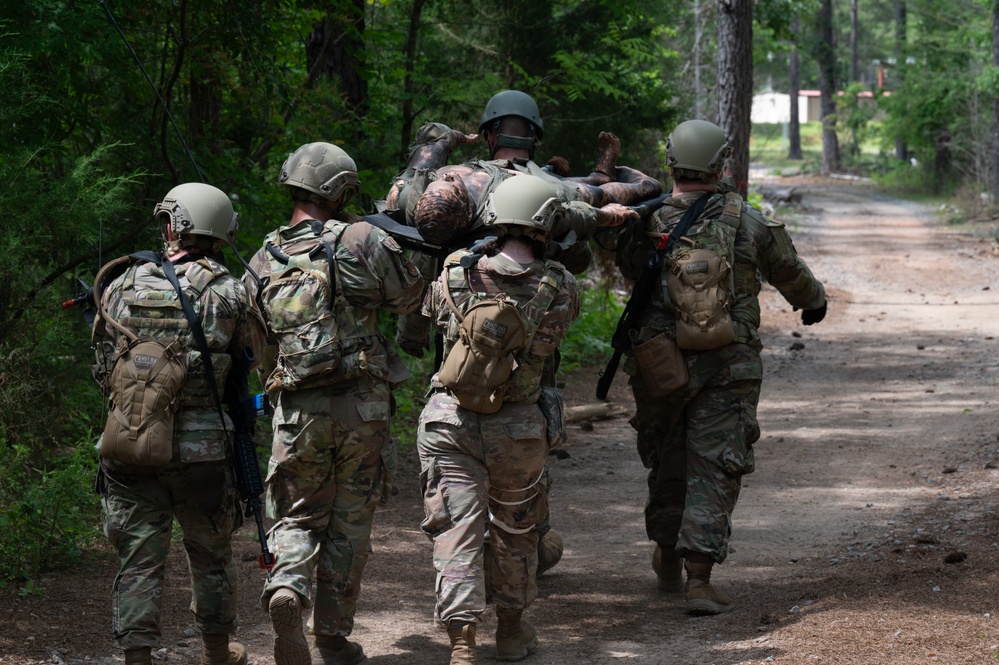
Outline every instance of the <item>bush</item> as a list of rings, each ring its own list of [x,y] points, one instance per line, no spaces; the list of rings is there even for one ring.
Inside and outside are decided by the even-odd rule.
[[[5,564],[0,574],[0,585],[16,582],[30,582],[29,589],[37,590],[37,579],[39,575],[77,563],[98,534],[99,498],[92,488],[96,472],[96,456],[89,441],[83,440],[74,447],[56,450],[49,460],[38,462],[27,446],[0,441],[0,558]]]

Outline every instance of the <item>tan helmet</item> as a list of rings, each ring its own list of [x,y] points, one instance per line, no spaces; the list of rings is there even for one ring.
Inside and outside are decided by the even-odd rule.
[[[502,231],[514,235],[525,235],[535,240],[543,241],[564,213],[564,206],[555,189],[548,183],[539,177],[528,175],[515,175],[505,180],[490,194],[485,211],[484,225],[501,227]]]
[[[282,166],[278,179],[279,184],[300,188],[312,193],[325,200],[334,201],[344,195],[343,203],[360,188],[355,161],[343,149],[330,143],[315,142],[303,145],[288,157]]]
[[[730,144],[721,128],[710,122],[702,120],[688,120],[678,125],[669,136],[667,140],[665,165],[671,169],[682,169],[714,174],[722,171],[725,160],[731,152]]]
[[[216,187],[202,183],[185,183],[172,188],[160,203],[155,206],[153,212],[154,218],[168,224],[173,238],[185,234],[209,236],[232,244],[235,240],[238,224],[238,217],[228,196]]]

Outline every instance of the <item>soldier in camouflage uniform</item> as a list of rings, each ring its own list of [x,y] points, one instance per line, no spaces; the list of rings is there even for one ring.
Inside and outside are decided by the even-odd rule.
[[[562,217],[548,235],[545,257],[561,262],[573,275],[585,272],[593,259],[589,240],[599,227],[614,227],[637,215],[626,207],[661,194],[659,181],[639,171],[615,164],[620,144],[612,134],[602,133],[598,141],[599,155],[593,172],[587,177],[568,177],[549,166],[541,167],[533,161],[536,141],[543,137],[543,124],[537,104],[529,95],[512,89],[496,93],[486,105],[479,127],[490,149],[490,160],[474,160],[458,165],[446,165],[452,149],[476,140],[477,134],[468,135],[435,122],[421,127],[411,148],[408,168],[396,178],[387,196],[383,209],[402,223],[417,227],[426,240],[449,247],[459,237],[482,227],[490,194],[502,183],[511,177],[528,174],[545,180],[575,212]],[[429,322],[417,312],[400,318],[396,340],[404,352],[421,358],[429,346]],[[563,554],[562,534],[552,529],[547,512],[539,524],[539,574],[555,566]],[[551,355],[545,378],[546,385],[554,385],[558,354]],[[416,260],[428,279],[437,263],[425,256]],[[550,485],[550,476],[545,477],[546,492]]]
[[[98,486],[102,497],[105,534],[118,552],[121,564],[113,585],[113,630],[128,665],[150,665],[150,650],[160,645],[159,617],[166,557],[170,548],[173,520],[180,524],[190,569],[192,592],[191,609],[203,638],[202,665],[243,665],[248,661],[244,647],[227,639],[236,629],[237,571],[230,547],[233,534],[242,522],[234,476],[226,457],[229,443],[186,317],[178,306],[178,295],[158,263],[123,259],[102,272],[95,294],[109,319],[142,339],[179,340],[188,375],[179,393],[179,410],[175,415],[171,458],[166,464],[140,465],[118,461],[102,437]],[[245,351],[259,359],[264,343],[263,325],[242,284],[230,275],[220,260],[220,249],[234,240],[238,221],[226,194],[199,182],[176,186],[154,210],[155,218],[166,221],[167,256],[200,322],[209,348],[217,386],[223,386],[232,363],[231,355]],[[122,404],[114,404],[111,370],[129,339],[103,315],[96,320],[94,335],[97,357],[94,373],[106,396],[112,396],[111,419],[119,416]],[[227,420],[225,430],[232,432],[232,423]]]
[[[359,186],[355,163],[341,148],[324,142],[302,145],[283,165],[278,182],[287,187],[295,206],[289,223],[268,235],[263,248],[250,261],[261,282],[247,285],[260,302],[274,346],[268,356],[277,359],[265,383],[274,403],[272,452],[266,481],[268,514],[276,520],[269,541],[277,562],[263,590],[262,604],[270,613],[275,632],[274,658],[278,665],[349,665],[366,659],[360,645],[350,641],[363,570],[371,550],[370,535],[375,506],[387,495],[388,472],[382,456],[390,442],[391,388],[409,377],[406,368],[378,329],[378,312],[406,313],[419,306],[425,284],[393,238],[341,209]],[[312,608],[309,629],[316,636],[312,654],[303,634],[301,610]]]
[[[466,269],[459,264],[465,250],[448,257],[444,271],[428,293],[422,310],[445,336],[445,362],[432,380],[432,394],[421,415],[417,440],[426,515],[421,527],[433,539],[437,586],[436,618],[447,627],[452,646],[451,665],[475,663],[475,633],[486,604],[483,556],[490,556],[495,574],[489,582],[499,621],[496,636],[498,661],[522,660],[537,644],[534,628],[521,615],[536,597],[537,524],[547,512],[547,495],[542,487],[549,437],[556,435],[539,404],[543,367],[578,314],[578,294],[573,277],[560,263],[542,259],[547,232],[568,209],[557,199],[555,190],[536,177],[526,176],[505,181],[490,199],[490,222],[499,236],[495,248]],[[518,368],[489,394],[506,396],[491,409],[463,408],[469,387],[445,381],[445,374],[459,348],[459,324],[473,306],[498,296],[514,300],[526,321],[524,344],[516,353]],[[484,553],[483,546],[487,530],[493,545]]]
[[[633,340],[633,349],[662,335],[677,341],[689,379],[685,386],[661,396],[651,387],[632,353],[625,365],[638,408],[631,424],[637,431],[638,452],[648,474],[649,493],[645,514],[648,537],[657,543],[652,561],[662,590],[685,591],[688,614],[717,614],[732,609],[732,600],[709,584],[712,567],[726,558],[731,530],[731,516],[740,492],[742,476],[754,470],[753,444],[761,435],[756,416],[762,378],[759,293],[763,279],[775,287],[795,309],[801,309],[805,326],[821,321],[827,309],[824,288],[797,254],[783,224],[768,219],[734,193],[722,193],[718,186],[729,145],[721,129],[709,122],[692,119],[677,126],[668,139],[666,163],[675,182],[672,198],[647,221],[646,234],[618,251],[619,264],[626,278],[637,279],[657,242],[675,227],[686,210],[703,196],[709,196],[704,208],[661,269],[661,288],[656,288],[639,320],[641,328]],[[677,305],[684,297],[680,291],[670,291],[670,273],[682,272],[676,267],[683,248],[713,247],[730,270],[721,282],[721,303],[731,316],[724,319],[723,344],[697,344],[697,335],[706,334],[713,324],[702,320],[689,341],[677,331],[687,329]],[[706,270],[706,263],[690,263],[683,270],[690,273]]]

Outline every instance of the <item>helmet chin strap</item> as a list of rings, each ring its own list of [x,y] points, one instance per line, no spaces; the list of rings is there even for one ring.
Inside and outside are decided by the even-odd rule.
[[[501,148],[509,148],[529,151],[529,159],[533,159],[535,154],[536,142],[533,136],[529,137],[522,137],[499,133],[497,129],[497,136],[495,145],[491,151],[491,158]]]

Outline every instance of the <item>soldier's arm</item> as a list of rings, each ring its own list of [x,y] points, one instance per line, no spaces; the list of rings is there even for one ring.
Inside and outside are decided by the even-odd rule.
[[[767,218],[747,204],[744,204],[744,214],[748,228],[754,233],[758,256],[758,264],[762,277],[779,291],[788,303],[797,308],[807,310],[821,308],[825,303],[825,292],[822,283],[816,279],[804,261],[799,257],[783,224]]]
[[[343,244],[378,284],[377,291],[367,288],[361,298],[367,302],[356,302],[367,307],[381,307],[394,314],[405,314],[413,311],[420,305],[425,287],[425,281],[416,265],[406,257],[399,243],[386,233],[364,222],[355,222],[348,227],[341,240]]]
[[[455,147],[472,142],[477,138],[476,134],[467,135],[440,123],[427,123],[418,130],[414,142],[410,147],[409,161],[405,170],[395,178],[385,200],[387,214],[399,213],[407,219],[412,219],[411,212],[427,184],[434,179],[432,172],[446,165],[451,152]]]
[[[530,351],[531,355],[540,356],[547,356],[553,354],[572,323],[579,315],[579,296],[577,284],[571,274],[566,273],[560,287],[560,291],[545,314],[532,340]]]

